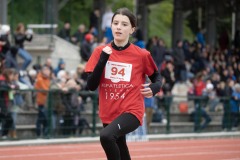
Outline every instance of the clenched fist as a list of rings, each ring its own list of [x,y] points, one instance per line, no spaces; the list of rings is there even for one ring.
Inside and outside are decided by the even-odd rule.
[[[112,53],[112,49],[108,46],[107,46],[105,47],[104,47],[102,51],[110,55]]]

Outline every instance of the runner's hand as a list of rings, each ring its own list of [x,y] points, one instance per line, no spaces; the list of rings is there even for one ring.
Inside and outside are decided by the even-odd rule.
[[[151,98],[153,95],[151,88],[149,87],[150,83],[146,84],[142,84],[142,86],[145,88],[141,89],[140,90],[141,94],[145,97],[147,98]]]
[[[110,55],[112,53],[112,49],[108,46],[107,46],[105,47],[104,47],[102,51]]]

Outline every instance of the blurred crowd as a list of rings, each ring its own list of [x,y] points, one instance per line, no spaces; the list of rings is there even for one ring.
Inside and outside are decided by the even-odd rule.
[[[202,123],[198,125],[197,124],[200,120],[195,113],[193,120],[195,123],[195,131],[202,130],[211,122],[211,118],[208,114],[208,111],[213,112],[219,110],[223,110],[224,114],[223,116],[222,129],[225,130],[227,125],[226,118],[227,112],[229,111],[231,116],[230,125],[231,129],[236,130],[239,124],[240,90],[240,32],[236,30],[235,38],[231,42],[225,32],[219,35],[218,44],[216,47],[206,44],[202,28],[196,35],[196,39],[192,42],[185,40],[177,40],[175,47],[170,49],[165,47],[164,40],[156,36],[151,38],[146,45],[148,50],[150,51],[156,63],[163,78],[164,84],[159,95],[175,96],[172,101],[180,103],[189,101],[189,96],[204,97],[206,103],[201,103],[197,100],[194,100],[195,107],[195,111],[201,112],[201,117],[206,120]],[[230,107],[227,107],[227,102],[223,101],[223,97],[230,97]],[[217,107],[220,103],[223,104],[222,108]]]

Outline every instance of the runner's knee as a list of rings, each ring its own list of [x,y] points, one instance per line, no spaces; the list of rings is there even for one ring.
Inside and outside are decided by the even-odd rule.
[[[101,143],[107,143],[111,142],[115,140],[114,135],[112,133],[108,132],[107,131],[103,129],[100,133],[100,139]]]

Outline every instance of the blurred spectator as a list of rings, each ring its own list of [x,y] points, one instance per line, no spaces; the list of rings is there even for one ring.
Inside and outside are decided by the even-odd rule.
[[[0,76],[0,89],[1,87],[0,94],[0,99],[1,97],[0,106],[0,120],[2,124],[1,135],[3,139],[7,139],[8,137],[9,131],[11,128],[13,124],[13,120],[10,112],[10,108],[12,104],[11,105],[11,100],[13,100],[13,96],[10,95],[11,91],[9,91],[15,87],[15,86],[11,84],[13,80],[15,70],[13,69],[5,69],[1,75]]]
[[[38,115],[36,125],[36,133],[38,137],[42,136],[46,137],[48,134],[48,113],[47,98],[48,92],[50,85],[50,78],[51,72],[49,68],[50,67],[44,66],[41,68],[41,72],[39,72],[36,79],[35,88],[37,91],[37,95],[36,99],[38,107]]]
[[[70,79],[69,79],[66,84],[69,88],[71,93],[71,91],[76,92],[74,91],[75,89],[77,93],[76,95],[72,95],[72,98],[76,97],[75,98],[75,102],[72,103],[72,106],[76,105],[78,107],[74,109],[73,110],[74,118],[74,122],[75,134],[82,134],[83,130],[86,129],[91,131],[91,127],[90,127],[88,122],[85,118],[81,116],[81,112],[84,111],[83,100],[84,97],[78,93],[83,90],[82,85],[83,84],[79,83],[79,79],[77,79],[77,72],[73,70],[70,75]],[[68,86],[68,84],[69,82],[75,85],[72,86]],[[72,100],[74,100],[73,98]]]
[[[230,104],[231,102],[231,122],[232,122],[231,126],[232,130],[237,130],[239,123],[240,119],[239,117],[239,113],[240,97],[240,84],[238,83],[234,85],[234,89],[232,94],[232,98]]]
[[[4,66],[4,63],[5,57],[0,55],[0,76],[2,74]]]
[[[61,73],[64,75],[62,80],[63,82],[65,78],[65,84],[64,84],[66,91],[63,95],[62,98],[63,104],[65,107],[65,113],[63,117],[64,121],[63,125],[64,129],[63,135],[75,135],[79,126],[81,117],[80,118],[80,114],[82,107],[82,99],[78,94],[78,93],[81,89],[81,86],[76,82],[74,78],[69,75],[70,74],[64,71],[62,71],[58,73],[60,74]]]
[[[142,32],[140,28],[137,28],[135,32],[134,39],[135,37],[135,42],[133,43],[141,48],[145,48],[145,43],[143,37]]]
[[[51,58],[47,58],[43,65],[49,67],[52,72],[53,72],[52,59]]]
[[[38,74],[41,70],[42,65],[38,63],[34,63],[36,64],[33,64],[32,68],[37,71]]]
[[[58,64],[56,68],[54,70],[54,75],[57,76],[58,72],[62,70],[65,70],[66,63],[65,62],[61,57],[58,62]]]
[[[164,42],[162,39],[158,40],[158,39],[156,36],[152,38],[152,44],[150,50],[150,51],[155,62],[158,68],[160,69],[161,65],[164,60],[164,58],[166,50]]]
[[[8,39],[8,35],[10,31],[10,27],[7,25],[0,25],[0,48],[1,58],[5,58],[5,56],[7,52],[10,48],[10,43]]]
[[[19,23],[17,26],[14,36],[15,42],[16,47],[20,48],[18,50],[19,57],[20,56],[24,61],[21,67],[22,68],[20,69],[25,71],[29,65],[32,61],[32,57],[24,48],[24,41],[31,41],[33,37],[33,35],[32,31],[28,30],[26,32],[25,27],[23,23]]]
[[[229,65],[228,70],[229,74],[229,78],[235,81],[237,81],[237,76],[236,78],[235,73],[231,65],[230,67]]]
[[[101,28],[104,34],[104,37],[108,38],[107,39],[107,43],[111,42],[113,40],[113,36],[111,28],[111,22],[113,14],[112,10],[110,6],[109,5],[106,9],[106,11],[103,15],[102,19],[102,23]]]
[[[194,86],[194,94],[195,92],[193,99],[194,97],[194,106],[195,110],[193,114],[194,120],[194,131],[197,132],[198,132],[206,128],[207,126],[211,121],[211,119],[205,110],[206,103],[206,99],[203,97],[203,91],[206,86],[205,82],[203,81],[203,77],[202,73],[198,73],[196,76],[196,78],[193,84]],[[204,118],[204,122],[202,124],[202,118]]]
[[[79,64],[77,68],[77,75],[78,79],[81,79],[83,81],[87,81],[87,74],[88,73],[84,72],[85,66],[84,64]],[[84,88],[86,87],[81,87]],[[80,83],[82,83],[81,81]],[[85,86],[84,84],[83,86]]]
[[[235,72],[234,70],[237,80],[237,82],[240,83],[240,62],[238,62],[237,65]]]
[[[64,27],[58,32],[58,36],[63,39],[69,42],[71,42],[71,27],[70,22],[66,21],[64,24]]]
[[[217,72],[213,72],[215,73],[211,74],[211,79],[210,77],[211,82],[213,85],[216,90],[218,86],[218,85],[220,82],[221,81],[220,76]]]
[[[226,82],[222,81],[220,82],[217,89],[217,97],[218,95],[221,99],[222,104],[223,102],[223,109],[222,126],[222,130],[224,131],[228,129],[230,129],[231,125],[230,123],[231,123],[230,117],[231,111],[231,109],[229,105],[230,104],[229,101],[230,101],[229,97],[231,97],[233,91],[234,81],[230,79],[225,83]]]
[[[99,23],[100,11],[98,8],[95,8],[94,11],[91,12],[89,18],[90,27],[88,28],[95,28],[97,31],[99,27],[98,28]]]
[[[91,30],[93,31],[89,33],[91,33],[96,37],[98,36],[99,26],[100,11],[98,8],[95,8],[93,12],[90,13],[89,20],[90,24],[89,26],[89,30]]]
[[[221,75],[221,80],[226,81],[229,79],[231,79],[229,75],[229,72],[227,68],[222,68],[222,72],[220,73]]]
[[[84,73],[85,68],[85,65],[83,64],[79,64],[76,71],[76,76],[75,80],[80,86],[82,91],[83,90],[87,91],[88,90],[87,85],[87,77],[88,75],[85,71]],[[91,100],[91,97],[90,97],[85,94],[80,94],[82,98],[84,103],[88,102],[87,101],[87,100]],[[83,105],[82,109],[85,110],[84,106]]]
[[[19,68],[17,60],[18,49],[15,47],[11,47],[9,51],[7,51],[5,58],[5,62],[4,67],[7,68],[13,68],[17,70],[19,70]]]
[[[190,79],[194,78],[195,74],[194,76],[194,72],[193,74],[191,70],[192,65],[191,62],[187,61],[185,61],[186,71],[186,79]]]
[[[190,52],[191,48],[190,50],[191,46],[191,45],[189,41],[188,40],[184,40],[183,43],[183,49],[185,57],[185,60],[189,62],[191,61],[191,54]]]
[[[193,85],[190,81],[186,80],[181,80],[179,81],[174,83],[174,85],[172,89],[171,93],[173,96],[173,102],[174,102],[180,105],[180,103],[185,103],[189,100],[187,99],[188,97],[189,92],[191,95],[191,90],[193,89]]]
[[[77,31],[74,33],[71,39],[72,43],[74,43],[76,45],[80,46],[84,40],[84,38],[87,33],[85,30],[86,30],[86,28],[84,24],[80,24]]]
[[[98,35],[98,31],[93,27],[91,29],[90,27],[88,33],[92,34],[96,40],[97,41],[98,41],[98,37],[97,39]]]
[[[197,96],[202,96],[202,93],[204,89],[206,86],[205,82],[203,80],[203,75],[201,72],[197,74],[194,82],[194,94]]]
[[[192,73],[196,75],[199,71],[200,72],[205,69],[204,62],[205,58],[202,54],[201,44],[195,41],[195,43],[194,41],[191,47],[191,58],[190,60],[192,64],[191,71]]]
[[[209,68],[210,69],[210,73],[211,72],[215,71],[213,69],[213,67],[209,58],[209,53],[207,49],[205,47],[204,49],[203,47],[202,52],[200,57],[202,61],[202,64],[203,68]]]
[[[86,90],[86,83],[87,77],[87,73],[84,72],[85,66],[84,64],[79,64],[76,70],[75,75],[76,73],[75,81],[81,86],[82,90]]]
[[[146,49],[150,51],[151,53],[152,43],[153,45],[153,40],[151,40],[155,37],[151,37],[147,40],[146,45]]]
[[[86,34],[85,36],[85,40],[82,44],[80,48],[80,54],[83,61],[86,62],[88,61],[92,53],[93,49],[94,36],[91,34]]]
[[[147,132],[151,133],[150,132],[150,125],[153,119],[153,113],[156,108],[157,110],[155,103],[155,97],[148,98],[144,97],[145,112],[146,116],[146,122]],[[146,79],[146,83],[150,83],[151,82],[147,77]]]
[[[162,89],[160,89],[160,91],[156,94],[155,98],[155,102],[157,106],[155,107],[157,107],[153,114],[153,117],[152,122],[160,122],[164,124],[168,123],[167,122],[166,115],[167,113],[166,108],[168,104],[168,101],[169,103],[171,101],[171,97],[167,96],[166,98],[165,96]],[[164,78],[162,82],[164,85]]]
[[[155,108],[155,99],[154,97],[148,98],[144,97],[145,110],[146,118],[147,130],[149,134],[150,132],[150,125],[152,121],[153,117],[153,112]]]
[[[10,28],[8,25],[2,25],[0,29],[1,31],[0,38],[1,54],[1,59],[5,61],[1,61],[5,64],[1,67],[8,68],[15,68],[17,70],[19,69],[16,56],[18,52],[18,48],[16,47],[12,47],[9,40]]]
[[[176,80],[175,77],[175,73],[174,71],[175,69],[171,61],[167,61],[166,63],[166,67],[162,72],[161,70],[161,74],[165,80],[165,83],[162,88],[165,95],[171,95],[171,91],[174,84]]]
[[[35,110],[36,106],[35,105],[35,98],[36,92],[32,91],[32,89],[34,89],[35,82],[37,75],[37,71],[33,69],[30,70],[23,76],[21,78],[22,81],[18,81],[18,85],[19,85],[21,90],[26,90],[28,91],[23,91],[22,95],[24,99],[24,105],[23,109],[28,110]]]
[[[8,39],[8,36],[10,32],[10,27],[7,25],[0,25],[0,52],[2,55],[0,56],[5,56],[7,52],[8,50],[9,52],[10,47],[10,43]]]
[[[176,81],[180,80],[181,79],[186,79],[186,73],[185,58],[184,52],[182,47],[183,45],[183,43],[180,39],[179,41],[178,39],[176,48],[174,48],[173,55],[174,63],[175,73]]]
[[[205,45],[205,39],[203,33],[204,35],[204,30],[201,28],[200,27],[196,36],[197,43],[198,41],[201,45],[203,48]]]
[[[35,83],[37,75],[38,74],[36,70],[34,69],[30,69],[28,72],[27,76],[28,78],[29,83],[28,83],[30,88],[34,88]]]
[[[206,96],[207,98],[207,103],[209,106],[209,111],[212,112],[216,111],[216,106],[218,105],[219,101],[219,100],[216,94],[216,91],[212,83],[210,82],[212,81],[208,82],[205,89],[203,89],[203,96]]]
[[[18,111],[19,113],[21,106],[22,108],[24,104],[24,100],[22,94],[18,89],[22,90],[27,88],[27,86],[19,81],[19,74],[15,69],[14,76],[12,81],[12,85],[13,85],[15,90],[9,92],[11,92],[13,94],[13,98],[12,105],[9,107],[13,122],[9,132],[10,132],[9,134],[11,138],[16,139],[17,137],[16,126]]]
[[[57,78],[51,80],[50,87],[50,94],[48,94],[48,97],[55,100],[51,101],[52,125],[53,134],[56,136],[58,134],[62,134],[63,132],[63,125],[64,121],[63,117],[65,113],[65,107],[63,103],[62,97],[64,93],[62,92],[67,92],[67,90],[65,87],[65,83],[67,78],[65,72],[65,70],[62,70],[58,72]],[[49,97],[50,96],[52,97]]]

